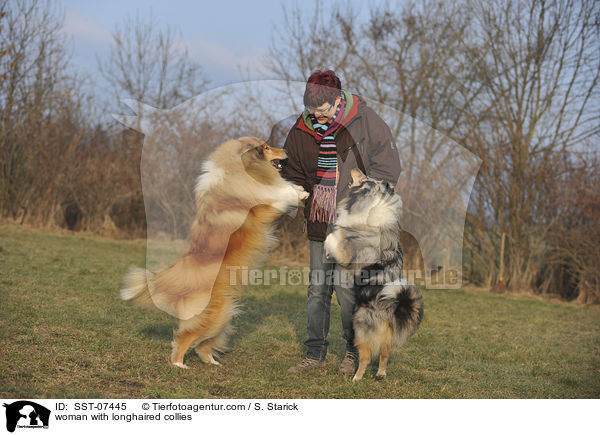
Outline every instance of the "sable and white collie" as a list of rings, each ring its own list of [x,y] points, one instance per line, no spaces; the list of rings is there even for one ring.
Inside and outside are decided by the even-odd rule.
[[[354,291],[356,303],[353,316],[354,341],[359,353],[359,365],[353,381],[361,380],[372,357],[381,354],[376,379],[385,379],[387,362],[392,344],[403,345],[416,331],[422,319],[424,306],[421,294],[416,286],[401,282],[403,254],[399,239],[401,230],[399,222],[402,205],[401,199],[387,182],[375,180],[367,177],[355,168],[351,173],[353,179],[348,197],[340,202],[337,209],[337,218],[333,231],[327,237],[324,244],[327,255],[333,258],[342,266],[355,272]]]
[[[273,244],[272,225],[277,218],[299,205],[299,201],[309,196],[303,189],[284,180],[279,173],[279,160],[287,158],[284,150],[270,146],[257,138],[244,137],[222,143],[203,165],[203,172],[198,178],[195,191],[197,213],[191,227],[190,250],[169,267],[155,274],[144,269],[133,268],[125,278],[121,299],[153,304],[179,319],[179,328],[175,331],[171,359],[172,364],[181,368],[188,368],[182,361],[188,349],[193,346],[203,362],[217,364],[214,353],[226,350],[231,319],[235,315],[240,288],[231,285],[231,271],[256,264]]]

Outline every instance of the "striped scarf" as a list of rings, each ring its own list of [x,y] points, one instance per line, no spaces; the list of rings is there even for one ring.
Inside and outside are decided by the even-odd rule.
[[[335,135],[342,124],[344,116],[345,100],[342,92],[340,103],[330,123],[320,124],[314,115],[311,115],[311,119],[315,133],[315,138],[320,147],[318,159],[317,177],[320,179],[318,183],[314,185],[312,204],[309,219],[314,222],[335,223],[337,171],[337,155],[335,139]]]

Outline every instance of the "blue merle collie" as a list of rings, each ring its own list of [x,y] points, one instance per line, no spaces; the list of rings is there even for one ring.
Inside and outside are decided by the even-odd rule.
[[[424,307],[422,297],[417,287],[401,280],[403,253],[399,238],[401,229],[399,223],[402,201],[387,182],[374,180],[365,176],[361,171],[353,169],[349,196],[338,204],[336,223],[332,231],[325,240],[325,249],[328,256],[354,273],[354,288],[356,303],[353,316],[354,340],[359,352],[359,367],[352,381],[361,380],[372,356],[381,355],[376,379],[384,379],[390,350],[393,344],[401,346],[415,333],[422,319]]]

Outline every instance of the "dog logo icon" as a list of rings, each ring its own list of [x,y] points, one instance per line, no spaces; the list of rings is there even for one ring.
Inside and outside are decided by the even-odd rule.
[[[22,400],[24,401],[18,401],[11,404],[2,404],[6,409],[6,425],[8,432],[14,432],[17,427],[22,428],[48,428],[51,411],[48,409],[34,402]]]

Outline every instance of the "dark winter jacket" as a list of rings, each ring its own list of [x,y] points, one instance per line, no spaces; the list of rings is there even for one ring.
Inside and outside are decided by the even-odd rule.
[[[351,179],[350,170],[359,167],[353,145],[361,155],[368,176],[376,179],[388,181],[394,187],[400,175],[400,164],[398,152],[389,127],[367,104],[358,97],[344,90],[346,100],[346,104],[344,121],[335,138],[337,151],[339,176],[337,186],[337,198],[338,202],[348,194]],[[282,176],[295,184],[301,185],[311,195],[305,202],[305,215],[307,222],[307,235],[310,240],[323,241],[328,233],[328,224],[308,221],[312,199],[313,186],[318,183],[317,172],[317,160],[319,152],[319,145],[314,138],[314,131],[309,114],[305,111],[297,120],[289,132],[285,141],[284,148],[287,152],[288,158],[282,170]]]

